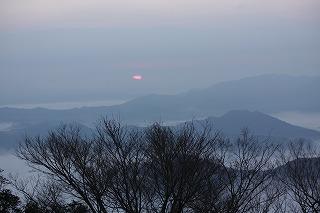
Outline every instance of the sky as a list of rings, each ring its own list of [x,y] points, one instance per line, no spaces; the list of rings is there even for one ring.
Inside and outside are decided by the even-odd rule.
[[[294,75],[320,75],[320,0],[314,0],[134,0],[0,0],[0,105],[77,101],[122,100],[152,93],[167,94],[175,94],[189,89],[207,87],[217,82],[268,73],[282,73]],[[141,75],[143,80],[132,80],[133,75]]]

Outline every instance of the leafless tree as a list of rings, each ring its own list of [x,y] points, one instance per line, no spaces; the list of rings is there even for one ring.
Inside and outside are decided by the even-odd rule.
[[[17,153],[20,158],[25,160],[35,169],[47,175],[62,186],[65,192],[85,202],[92,212],[107,212],[103,203],[103,196],[105,196],[110,177],[109,169],[105,167],[100,167],[101,162],[99,162],[102,158],[97,158],[102,150],[91,140],[83,137],[80,133],[80,129],[73,126],[63,126],[63,127],[55,131],[50,132],[48,136],[44,138],[37,137],[33,138],[28,137],[25,141],[19,148]]]
[[[208,190],[207,184],[214,180],[216,174],[220,166],[220,159],[218,153],[218,148],[223,142],[217,133],[212,135],[209,126],[205,126],[201,131],[196,131],[194,124],[188,124],[177,130],[159,125],[154,123],[146,132],[147,144],[147,154],[149,161],[150,170],[148,190],[149,207],[151,211],[158,212],[182,212],[193,209],[201,200],[202,195]]]
[[[18,176],[14,176],[10,175],[10,183],[19,194],[23,201],[24,211],[29,212],[41,212],[45,213],[54,212],[58,213],[71,212],[68,208],[69,204],[75,205],[77,203],[74,201],[70,203],[70,197],[66,196],[62,187],[57,182],[46,179],[40,177],[40,175],[35,176],[31,176],[27,178],[19,178]],[[77,208],[82,204],[79,201]]]
[[[27,138],[18,150],[18,156],[28,162],[35,169],[51,178],[53,185],[54,192],[60,192],[86,204],[91,212],[126,212],[133,213],[148,212],[171,213],[194,212],[227,213],[250,212],[284,212],[283,195],[285,191],[274,178],[274,156],[277,146],[262,142],[250,135],[248,131],[244,130],[239,138],[233,142],[212,131],[209,124],[199,125],[192,122],[175,128],[166,127],[156,123],[145,129],[140,129],[128,127],[115,120],[104,119],[99,123],[94,134],[90,137],[84,137],[79,129],[73,126],[65,126],[55,131],[50,132],[47,137]],[[51,197],[41,196],[47,200],[53,200],[58,204],[60,194],[51,192],[55,195]]]
[[[126,212],[133,213],[141,212],[146,209],[146,202],[145,197],[146,183],[148,172],[147,167],[145,167],[147,161],[144,150],[145,143],[143,135],[143,132],[132,129],[131,130],[125,126],[121,126],[121,123],[114,120],[108,120],[104,119],[97,128],[97,133],[95,139],[96,144],[103,150],[100,154],[104,161],[100,164],[107,164],[109,169],[112,173],[108,190],[106,197],[108,201],[108,207],[114,210],[121,209]],[[101,165],[101,167],[105,167],[105,165]]]
[[[210,189],[204,196],[205,202],[203,202],[202,207],[199,212],[236,213],[237,212],[269,212],[274,206],[281,193],[274,185],[275,184],[272,171],[273,167],[271,160],[277,148],[278,147],[261,141],[249,134],[248,130],[243,130],[241,135],[235,142],[231,142],[226,151],[222,162],[221,160],[219,173],[216,176],[216,181],[211,183]]]
[[[10,184],[10,181],[2,175],[3,170],[0,167],[0,212],[10,213],[11,212],[20,212],[19,206],[20,204],[20,198],[14,194],[13,194],[11,190],[6,187]]]
[[[249,133],[248,129],[244,129],[241,134],[241,135],[232,146],[227,158],[229,162],[225,162],[224,167],[226,175],[226,194],[227,194],[224,212],[268,212],[271,204],[273,203],[274,199],[278,197],[279,193],[278,191],[271,187],[273,183],[273,174],[272,169],[275,167],[271,160],[278,147],[270,144],[266,141],[260,141],[255,137]]]
[[[319,148],[303,141],[304,140],[299,141],[290,143],[286,148],[282,150],[280,159],[282,164],[278,169],[279,178],[283,184],[287,187],[288,194],[292,200],[296,202],[299,207],[301,212],[306,213],[312,212],[313,213],[320,212],[320,155]]]

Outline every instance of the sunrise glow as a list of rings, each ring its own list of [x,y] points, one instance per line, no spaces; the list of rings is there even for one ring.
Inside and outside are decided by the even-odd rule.
[[[140,75],[133,75],[132,78],[134,80],[142,80],[144,78]]]

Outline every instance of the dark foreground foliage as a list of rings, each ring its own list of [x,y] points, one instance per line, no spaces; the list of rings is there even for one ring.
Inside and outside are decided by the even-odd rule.
[[[84,137],[79,129],[73,126],[65,126],[55,131],[50,132],[46,138],[27,138],[18,150],[18,156],[29,163],[29,165],[46,176],[46,181],[34,181],[25,181],[13,180],[12,184],[23,196],[22,203],[12,197],[8,199],[11,203],[8,211],[41,212],[126,212],[130,213],[149,212],[173,213],[188,212],[230,213],[251,212],[320,212],[320,166],[317,152],[306,147],[302,144],[292,144],[282,149],[265,141],[260,141],[244,130],[236,141],[231,142],[217,133],[213,133],[207,124],[201,128],[193,123],[177,128],[164,127],[157,123],[143,130],[123,126],[115,120],[103,120],[98,126],[92,137]],[[13,209],[19,205],[21,209]]]

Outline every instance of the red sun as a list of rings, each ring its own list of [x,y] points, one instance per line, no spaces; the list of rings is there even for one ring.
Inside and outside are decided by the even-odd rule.
[[[133,75],[132,78],[134,80],[142,80],[144,78],[140,75]]]

